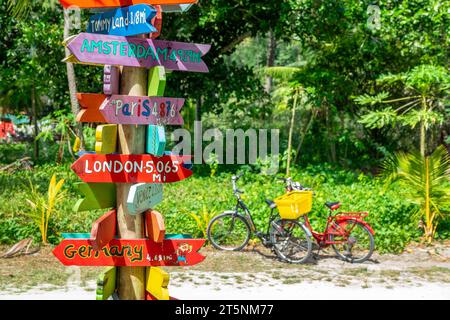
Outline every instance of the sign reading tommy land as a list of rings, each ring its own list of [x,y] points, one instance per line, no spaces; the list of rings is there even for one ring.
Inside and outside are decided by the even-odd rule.
[[[60,0],[60,2],[66,9],[72,6],[82,8],[101,8],[122,7],[145,3],[145,4],[156,5],[168,5],[189,4],[193,4],[198,2],[198,0],[99,0]]]
[[[149,68],[163,65],[166,69],[180,71],[200,72],[207,73],[208,69],[202,58],[210,49],[210,45],[177,42],[118,36],[99,35],[87,33],[82,33],[66,40],[66,44],[72,55],[65,59],[67,61],[84,64],[107,65]]]
[[[152,33],[158,30],[151,24],[151,20],[155,17],[157,12],[154,8],[144,4],[134,5],[134,6],[119,8],[111,11],[100,13],[89,18],[87,33],[103,34],[121,36],[130,36],[148,33]]]

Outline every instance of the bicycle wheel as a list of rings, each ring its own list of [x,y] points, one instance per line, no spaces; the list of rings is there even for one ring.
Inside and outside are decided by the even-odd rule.
[[[251,232],[250,226],[245,218],[239,214],[230,212],[222,214],[212,219],[208,226],[207,233],[208,239],[216,249],[228,251],[240,251],[246,246],[250,238]]]
[[[305,226],[297,221],[280,219],[272,223],[270,235],[274,250],[279,258],[286,262],[298,264],[306,262],[310,257],[312,250],[312,242],[308,232]]]
[[[345,221],[342,221],[333,227],[333,234],[330,234],[330,241],[338,243],[332,245],[335,252],[340,259],[354,263],[362,263],[369,259],[372,255],[374,250],[374,239],[372,234],[366,226],[359,222],[352,220]]]

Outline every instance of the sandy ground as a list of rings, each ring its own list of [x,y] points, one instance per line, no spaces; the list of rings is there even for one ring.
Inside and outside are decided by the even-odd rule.
[[[341,287],[324,282],[304,283],[282,285],[273,283],[245,288],[234,288],[229,286],[219,287],[208,285],[195,285],[188,283],[178,286],[169,286],[170,294],[181,300],[293,300],[340,299],[349,300],[382,299],[393,300],[399,299],[424,300],[450,300],[450,284],[428,283],[403,286],[396,286],[389,288],[377,285],[368,288],[364,288],[353,285]],[[0,300],[92,300],[94,296],[95,282],[91,282],[88,288],[72,287],[65,290],[50,290],[44,287],[24,292],[16,293],[12,291],[0,293]]]
[[[402,255],[374,255],[373,259],[363,264],[351,264],[337,260],[331,252],[324,251],[318,260],[306,265],[290,265],[277,261],[271,252],[261,248],[250,248],[245,252],[236,253],[220,252],[207,248],[201,251],[208,257],[203,263],[191,268],[167,268],[171,278],[169,288],[170,295],[181,300],[262,300],[291,299],[297,300],[318,299],[350,299],[354,300],[375,299],[431,299],[450,300],[450,242],[431,247],[411,246]],[[57,277],[63,275],[66,268],[61,267],[49,252],[44,251],[37,255],[0,261],[0,300],[9,299],[82,300],[94,300],[95,296],[97,269],[93,269],[83,275],[82,281],[73,277],[54,282]],[[26,278],[22,266],[28,266]],[[30,262],[34,264],[30,272]],[[54,275],[48,272],[53,269]]]

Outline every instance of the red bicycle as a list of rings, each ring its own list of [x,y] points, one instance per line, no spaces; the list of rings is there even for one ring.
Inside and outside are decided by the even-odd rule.
[[[374,249],[374,237],[375,233],[368,223],[364,219],[368,216],[368,212],[336,212],[342,204],[338,202],[329,202],[325,204],[329,209],[329,212],[324,232],[318,232],[313,229],[307,214],[303,215],[300,219],[304,220],[302,224],[310,231],[310,235],[317,242],[318,250],[331,246],[339,258],[345,261],[353,263],[362,263],[368,260],[372,256]],[[289,179],[283,179],[286,183],[286,192],[311,190],[303,187],[299,182],[293,182]],[[286,220],[282,220],[284,230],[289,230],[289,224],[293,221]],[[282,250],[275,250],[278,254]]]

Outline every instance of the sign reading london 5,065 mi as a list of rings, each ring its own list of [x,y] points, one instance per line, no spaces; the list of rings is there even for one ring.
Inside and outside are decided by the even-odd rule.
[[[93,15],[89,19],[87,31],[89,33],[123,36],[130,36],[148,33],[152,33],[158,30],[151,24],[151,20],[156,16],[157,11],[151,6],[143,4],[134,5],[134,6],[119,8],[109,11]]]
[[[183,157],[171,156],[156,157],[149,155],[128,155],[110,154],[106,155],[92,154],[85,154],[74,163],[71,168],[85,183],[100,183],[104,182],[115,183],[168,183],[177,182],[186,179],[192,175],[193,172],[183,167]]]
[[[163,243],[159,244],[147,239],[135,239],[131,240],[119,239],[113,239],[104,247],[100,250],[94,250],[92,245],[90,239],[65,239],[53,250],[53,254],[59,259],[61,263],[67,266],[121,266],[136,267],[163,266],[193,266],[203,261],[206,258],[198,252],[206,241],[202,239],[165,239]]]
[[[208,68],[202,58],[210,49],[211,45],[196,44],[139,38],[91,34],[92,33],[82,33],[78,35],[68,38],[65,43],[72,54],[65,61],[85,64],[104,65],[122,66],[148,68],[159,66],[164,66],[167,70],[198,72],[208,72]]]

